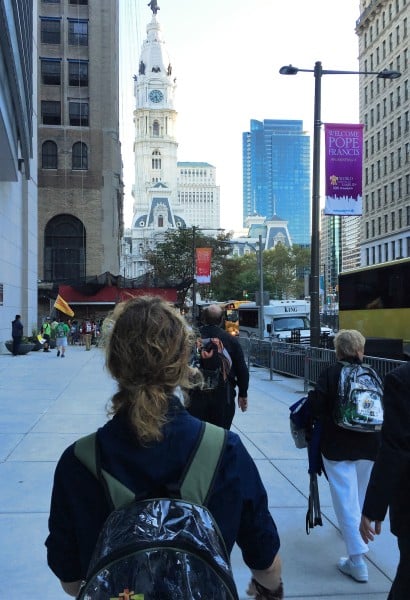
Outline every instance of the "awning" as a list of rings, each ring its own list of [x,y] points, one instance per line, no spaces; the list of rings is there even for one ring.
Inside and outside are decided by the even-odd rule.
[[[112,305],[130,298],[143,295],[151,295],[159,296],[170,302],[177,303],[177,290],[169,288],[120,288],[113,286],[105,286],[92,295],[87,295],[83,294],[72,287],[67,285],[60,285],[58,294],[69,304],[84,305]]]

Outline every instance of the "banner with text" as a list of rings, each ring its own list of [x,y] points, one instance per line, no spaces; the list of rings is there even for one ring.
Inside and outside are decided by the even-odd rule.
[[[325,128],[325,148],[326,152],[325,159],[326,186],[325,197],[325,215],[356,216],[362,214],[362,172],[363,150],[363,124],[338,124],[326,123]]]
[[[211,266],[212,248],[196,248],[196,282],[204,284],[210,283],[211,279]]]

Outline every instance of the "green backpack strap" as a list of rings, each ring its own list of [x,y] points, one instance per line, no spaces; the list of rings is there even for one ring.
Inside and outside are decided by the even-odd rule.
[[[199,441],[190,458],[180,486],[180,494],[182,499],[200,504],[206,504],[213,486],[214,481],[226,443],[227,431],[208,423],[203,423]],[[74,454],[80,461],[102,484],[110,501],[115,509],[132,502],[135,498],[135,494],[118,480],[99,466],[99,453],[96,432],[75,441]]]
[[[136,495],[118,480],[105,470],[100,468],[99,461],[99,451],[96,434],[95,432],[76,441],[74,449],[75,455],[84,465],[102,484],[105,490],[106,495],[113,507],[116,509],[133,501]]]
[[[203,423],[201,434],[198,445],[192,454],[180,487],[181,499],[199,504],[206,504],[212,489],[226,443],[227,435],[226,430],[209,423]]]

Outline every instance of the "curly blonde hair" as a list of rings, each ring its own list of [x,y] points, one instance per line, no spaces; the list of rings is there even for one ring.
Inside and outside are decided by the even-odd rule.
[[[183,390],[188,390],[192,385],[192,369],[189,364],[193,341],[184,319],[174,307],[159,297],[140,296],[119,304],[105,321],[106,341],[106,365],[109,371],[118,384],[119,389],[112,399],[110,414],[125,413],[140,442],[144,444],[162,439],[162,430],[165,423],[169,398],[178,386]]]

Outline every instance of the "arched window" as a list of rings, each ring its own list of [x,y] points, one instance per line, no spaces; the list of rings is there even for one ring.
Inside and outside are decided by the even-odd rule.
[[[55,217],[48,222],[45,229],[44,240],[44,277],[46,281],[60,282],[80,280],[85,278],[86,253],[86,234],[84,226],[82,222],[74,216],[66,214],[62,214]]]
[[[58,159],[57,144],[53,141],[47,140],[42,145],[42,169],[58,169]]]
[[[162,215],[159,215],[158,218],[158,227],[161,227],[161,229],[164,225],[164,220]]]
[[[72,148],[72,170],[88,170],[88,149],[86,144],[82,142],[76,142]]]
[[[153,124],[153,136],[158,138],[160,129],[159,127],[159,123],[158,121],[154,121]]]

